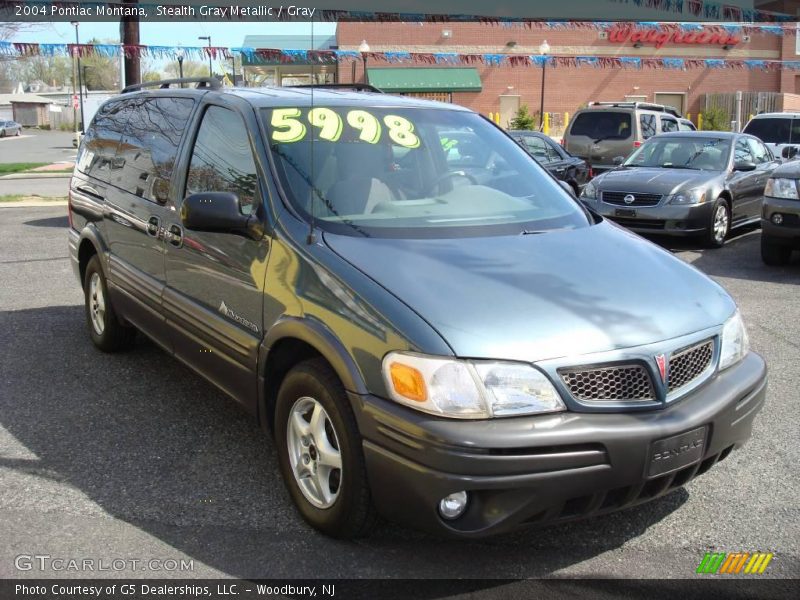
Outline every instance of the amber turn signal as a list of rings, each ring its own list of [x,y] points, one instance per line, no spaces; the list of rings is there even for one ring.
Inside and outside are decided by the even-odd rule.
[[[390,373],[392,384],[396,393],[401,395],[406,398],[414,401],[423,402],[427,401],[427,391],[424,379],[422,373],[416,369],[407,365],[393,361],[390,366]]]

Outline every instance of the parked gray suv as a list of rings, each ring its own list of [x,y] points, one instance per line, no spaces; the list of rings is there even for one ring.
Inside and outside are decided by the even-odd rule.
[[[650,138],[661,133],[678,132],[681,128],[680,115],[675,109],[664,105],[640,102],[591,102],[588,107],[578,110],[570,122],[564,137],[564,147],[572,154],[587,161],[595,174],[614,168],[618,158],[624,158]]]
[[[201,80],[199,89],[180,89],[165,81],[129,89],[100,107],[81,145],[69,193],[69,244],[73,265],[85,292],[88,333],[99,350],[129,350],[139,331],[236,400],[274,434],[280,470],[302,517],[329,536],[350,537],[368,532],[376,514],[442,534],[473,538],[520,527],[599,514],[640,503],[670,491],[711,468],[746,441],[765,397],[766,369],[762,358],[749,351],[745,327],[732,299],[719,285],[663,250],[611,224],[585,208],[501,129],[474,112],[455,106],[356,90],[313,88],[220,89],[213,80]],[[469,131],[481,139],[491,156],[470,170],[449,167],[443,136]]]

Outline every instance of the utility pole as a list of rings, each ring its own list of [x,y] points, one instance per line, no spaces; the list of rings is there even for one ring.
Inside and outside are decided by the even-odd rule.
[[[122,17],[120,23],[120,38],[122,46],[129,45],[139,45],[140,41],[139,32],[139,20],[138,16],[131,16],[129,17]],[[132,52],[131,56],[125,56],[124,63],[124,75],[125,85],[131,85],[141,83],[140,64],[140,59],[138,54]],[[138,0],[125,0],[124,5],[130,5],[134,6],[138,4]]]

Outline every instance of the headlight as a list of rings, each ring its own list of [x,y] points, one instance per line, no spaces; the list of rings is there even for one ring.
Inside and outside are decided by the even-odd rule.
[[[689,205],[703,203],[706,199],[706,192],[705,188],[696,188],[675,194],[670,198],[669,203],[672,204]]]
[[[473,419],[547,413],[561,411],[566,409],[558,393],[544,374],[528,364],[510,362],[468,361],[398,352],[391,352],[383,359],[383,374],[389,394],[394,401],[421,411],[452,418]]]
[[[746,355],[749,350],[749,341],[745,327],[738,310],[734,314],[725,324],[722,331],[720,358],[720,370],[725,369],[737,363]]]
[[[597,199],[597,194],[598,190],[594,183],[590,181],[584,187],[581,194],[581,198],[588,199],[592,200]]]
[[[793,179],[779,178],[770,178],[767,182],[764,193],[765,196],[786,199],[800,199],[798,195],[797,180]]]

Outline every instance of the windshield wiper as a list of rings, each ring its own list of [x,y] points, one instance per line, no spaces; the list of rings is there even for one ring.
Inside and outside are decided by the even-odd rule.
[[[685,165],[659,165],[660,168],[682,169],[695,170],[702,170],[696,167],[692,167]]]
[[[530,235],[541,234],[545,233],[544,231],[530,230],[525,230],[521,231],[520,235]]]

